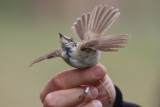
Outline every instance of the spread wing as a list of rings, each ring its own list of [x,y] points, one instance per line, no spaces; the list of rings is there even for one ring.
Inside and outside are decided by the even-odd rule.
[[[61,57],[62,50],[63,49],[59,48],[55,50],[40,57],[33,61],[29,66],[30,67],[34,64],[42,61],[46,59],[49,59],[57,57]]]
[[[88,12],[87,14],[81,14],[83,15],[79,18],[77,20],[72,27],[72,29],[76,36],[80,38],[80,40],[90,40],[95,38],[99,38],[103,32],[105,32],[112,24],[118,17],[120,14],[120,12],[118,12],[118,9],[114,9],[114,7],[108,8],[108,7],[106,4],[105,6],[99,5],[94,8],[92,12]]]
[[[91,48],[91,49],[103,51],[108,52],[116,52],[119,50],[116,48],[124,48],[123,44],[124,44],[128,43],[129,35],[125,34],[121,34],[117,35],[105,36],[104,37],[95,39],[93,40],[87,41],[82,44],[81,43],[80,49],[82,50],[86,48]]]

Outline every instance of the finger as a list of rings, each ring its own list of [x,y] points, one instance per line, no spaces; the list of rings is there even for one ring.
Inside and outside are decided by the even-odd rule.
[[[51,92],[62,89],[66,89],[79,86],[84,84],[88,84],[93,83],[93,82],[103,78],[104,77],[106,73],[106,69],[101,65],[99,65],[86,69],[74,69],[65,71],[60,73],[56,75],[50,80],[49,80],[45,86],[42,90],[40,95],[42,102],[43,102],[46,95]]]
[[[91,102],[87,103],[88,104],[81,106],[84,107],[102,107],[102,103],[98,100],[92,100]]]
[[[79,96],[83,94],[84,94],[84,88],[80,87],[79,88],[75,88],[63,90],[55,91],[48,94],[45,99],[44,103],[44,107],[72,107],[77,105],[83,102],[83,99],[79,99]],[[87,95],[87,100],[95,99],[98,95],[98,90],[94,87],[90,87],[90,89]]]

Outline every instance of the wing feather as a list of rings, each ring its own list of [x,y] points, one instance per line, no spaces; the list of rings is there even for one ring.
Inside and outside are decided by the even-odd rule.
[[[103,51],[108,52],[116,52],[119,50],[116,48],[122,48],[126,47],[122,45],[128,43],[129,37],[129,35],[127,34],[120,34],[118,35],[104,36],[105,37],[95,39],[88,41],[87,41],[82,44],[81,43],[80,49],[83,50],[85,48],[91,48],[91,49]]]
[[[62,50],[63,49],[59,48],[55,50],[40,57],[33,61],[29,66],[30,67],[34,64],[42,61],[46,59],[49,59],[57,57],[61,57]]]

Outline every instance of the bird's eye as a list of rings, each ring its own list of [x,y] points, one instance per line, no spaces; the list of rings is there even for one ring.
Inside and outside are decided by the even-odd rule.
[[[74,42],[74,40],[75,39],[71,38],[67,40],[70,42]]]
[[[69,40],[72,42],[75,40],[72,38]]]

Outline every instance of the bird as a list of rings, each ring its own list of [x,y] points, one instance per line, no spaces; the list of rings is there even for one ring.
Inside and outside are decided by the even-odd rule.
[[[57,57],[61,57],[65,62],[71,66],[79,69],[83,69],[91,67],[97,65],[100,58],[100,53],[101,51],[106,52],[118,52],[120,47],[121,48],[125,48],[124,44],[127,44],[129,39],[130,35],[126,34],[118,34],[107,36],[102,36],[103,33],[108,30],[108,29],[116,20],[119,16],[120,14],[119,10],[113,7],[109,7],[108,5],[102,5],[100,4],[95,7],[92,11],[87,13],[83,13],[76,21],[71,28],[74,34],[78,37],[80,41],[78,42],[73,39],[73,38],[63,35],[59,33],[61,48],[58,48],[40,57],[33,61],[30,65],[30,67],[34,64],[42,61],[47,59],[51,59]],[[89,86],[87,86],[85,90],[84,95],[80,95],[80,99],[82,96],[86,103],[87,95],[87,94],[89,90]],[[106,92],[107,100],[110,104],[110,98],[111,98],[109,94],[108,89],[106,89],[101,80],[99,80],[102,85],[105,88]]]

